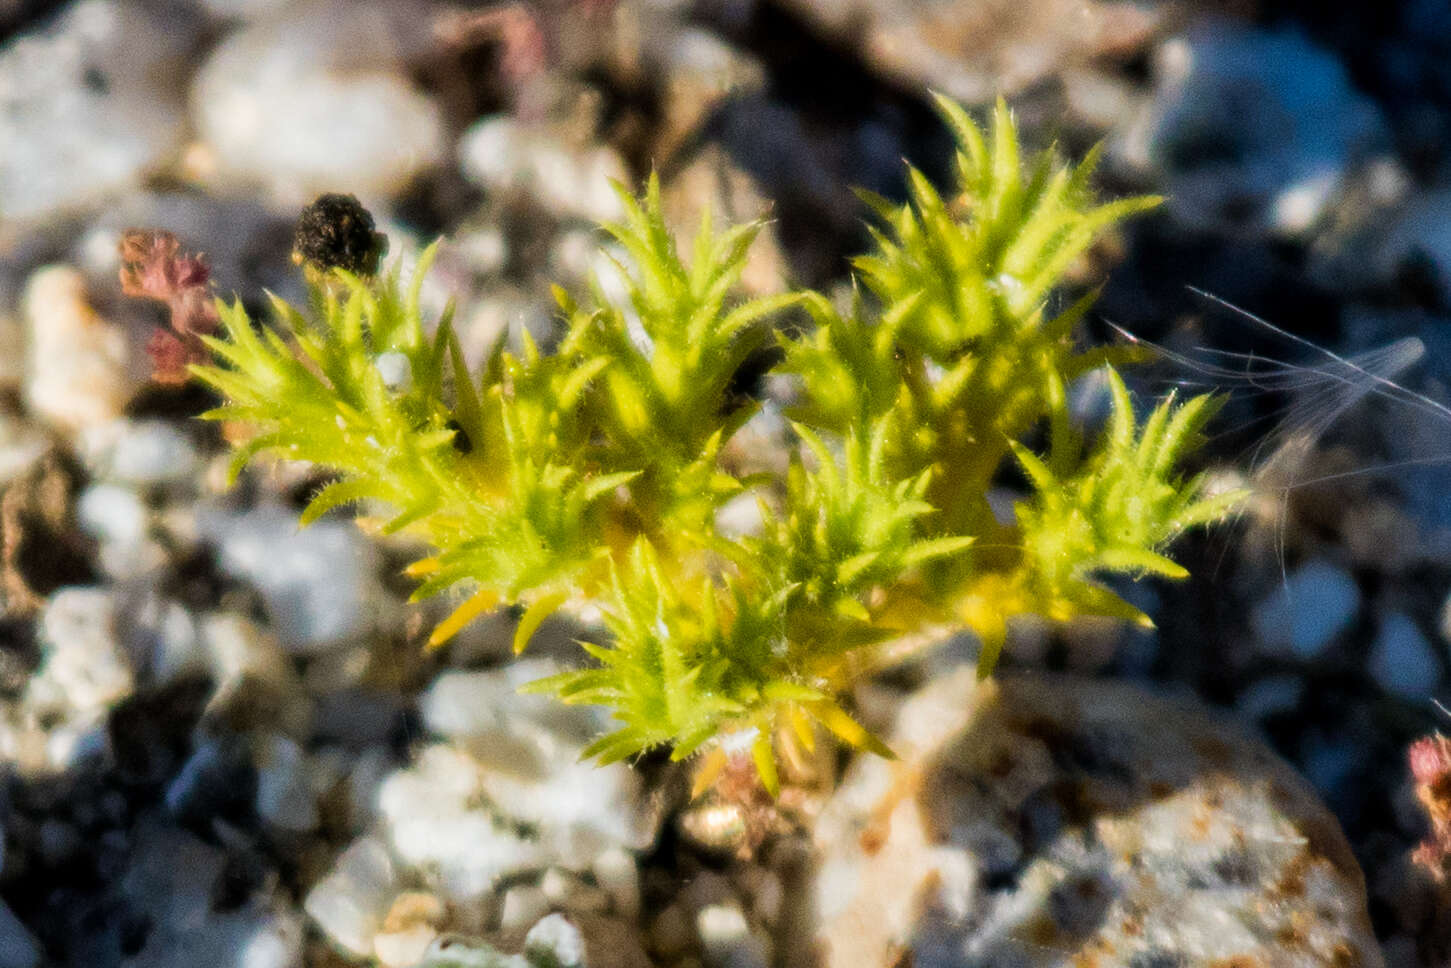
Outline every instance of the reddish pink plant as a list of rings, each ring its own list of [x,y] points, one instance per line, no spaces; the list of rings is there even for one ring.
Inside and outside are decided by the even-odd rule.
[[[174,385],[183,383],[189,378],[188,365],[207,360],[206,349],[200,337],[216,331],[219,321],[209,288],[210,268],[201,254],[181,254],[179,242],[170,232],[132,229],[124,233],[120,242],[120,280],[124,294],[166,303],[170,310],[170,331],[158,328],[147,345],[153,364],[153,380]]]
[[[1451,873],[1451,740],[1439,733],[1416,741],[1408,748],[1408,759],[1415,786],[1415,795],[1426,811],[1431,822],[1431,833],[1412,854],[1412,860],[1429,872],[1438,883],[1445,883]]]

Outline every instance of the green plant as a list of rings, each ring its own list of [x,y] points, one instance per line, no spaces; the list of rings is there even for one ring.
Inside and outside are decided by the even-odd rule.
[[[263,452],[317,464],[335,478],[311,499],[304,521],[351,503],[382,514],[380,530],[415,535],[435,550],[408,570],[421,581],[416,595],[459,594],[462,603],[432,634],[435,645],[501,602],[522,607],[515,646],[522,650],[542,619],[561,607],[597,606],[609,638],[584,647],[594,662],[532,685],[568,701],[608,706],[620,725],[588,750],[607,762],[664,746],[677,758],[708,750],[707,771],[730,751],[748,751],[767,789],[776,790],[778,754],[814,744],[818,725],[848,743],[891,755],[838,705],[842,689],[887,654],[882,643],[928,627],[970,627],[982,639],[981,674],[992,671],[1010,615],[1032,611],[1058,620],[1089,613],[1148,621],[1096,580],[1107,574],[1183,576],[1162,550],[1180,531],[1227,514],[1239,495],[1205,496],[1202,480],[1179,470],[1217,406],[1209,397],[1161,401],[1140,421],[1123,384],[1111,370],[1112,416],[1092,446],[1070,415],[1066,388],[1083,374],[1128,359],[1114,349],[1076,347],[1072,330],[1093,303],[1092,294],[1059,309],[1054,287],[1102,233],[1155,199],[1096,204],[1088,184],[1094,160],[1064,166],[1050,149],[1023,163],[1011,115],[1000,103],[985,134],[954,103],[939,103],[958,140],[956,185],[946,198],[914,170],[905,205],[867,198],[876,215],[873,251],[855,262],[856,295],[847,305],[811,291],[744,301],[733,294],[758,224],[717,231],[706,213],[690,248],[681,251],[665,227],[655,178],[638,199],[621,189],[623,220],[607,227],[629,298],[556,293],[566,332],[549,352],[525,337],[516,353],[498,344],[478,371],[468,370],[448,312],[431,328],[420,318],[419,287],[434,250],[428,249],[407,285],[394,270],[377,278],[314,265],[311,304],[304,311],[273,299],[277,328],[256,328],[239,304],[219,306],[220,333],[199,335],[215,359],[191,370],[226,400],[206,416],[251,428],[233,470]],[[758,408],[730,391],[741,362],[775,340],[795,395],[789,411],[796,440],[785,476],[742,474],[726,457],[726,445]],[[1004,464],[1015,460],[1033,487],[1008,523],[994,517],[986,494]],[[721,505],[749,490],[760,503],[762,527],[736,539],[716,527]],[[801,336],[775,336],[771,321],[789,313],[811,326]],[[1046,454],[1022,443],[1043,428]]]

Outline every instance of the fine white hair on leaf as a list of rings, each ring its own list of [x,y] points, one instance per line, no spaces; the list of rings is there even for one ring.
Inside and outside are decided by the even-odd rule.
[[[1281,412],[1258,420],[1275,420],[1249,454],[1250,474],[1259,489],[1291,490],[1333,480],[1417,465],[1451,462],[1451,453],[1368,466],[1327,476],[1303,478],[1304,464],[1318,443],[1349,411],[1372,397],[1451,429],[1451,407],[1396,381],[1425,357],[1426,349],[1420,338],[1406,337],[1353,356],[1344,356],[1200,289],[1188,287],[1193,293],[1293,347],[1309,351],[1308,362],[1293,362],[1256,352],[1204,346],[1181,352],[1140,338],[1114,323],[1108,324],[1122,339],[1145,348],[1180,371],[1173,384],[1193,392],[1216,392],[1236,396],[1285,393],[1291,399]]]
[[[1145,348],[1175,371],[1172,385],[1194,393],[1214,392],[1240,398],[1279,394],[1289,399],[1274,412],[1234,428],[1241,432],[1263,421],[1266,426],[1246,456],[1246,484],[1257,496],[1244,510],[1271,531],[1282,572],[1285,566],[1285,540],[1290,495],[1298,489],[1413,467],[1451,463],[1451,450],[1317,474],[1310,469],[1320,442],[1356,407],[1376,399],[1392,412],[1416,419],[1417,425],[1451,429],[1451,407],[1397,380],[1425,357],[1426,347],[1419,338],[1405,337],[1356,355],[1344,356],[1192,285],[1190,291],[1211,305],[1228,312],[1285,347],[1284,359],[1265,353],[1199,345],[1178,351],[1140,338],[1114,323],[1108,325],[1125,341]],[[1416,434],[1407,433],[1390,444],[1397,449],[1415,445]]]

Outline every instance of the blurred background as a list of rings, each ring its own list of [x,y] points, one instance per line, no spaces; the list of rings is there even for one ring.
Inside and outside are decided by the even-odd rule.
[[[1115,324],[1206,365],[1159,364],[1137,374],[1141,393],[1206,382],[1233,394],[1211,449],[1214,464],[1253,481],[1259,495],[1241,522],[1186,543],[1189,583],[1124,589],[1159,622],[1153,634],[1102,624],[1015,627],[1007,663],[1145,680],[1236,710],[1307,776],[1345,826],[1368,879],[1374,923],[1392,965],[1439,965],[1448,928],[1403,860],[1424,830],[1404,770],[1406,742],[1441,725],[1451,650],[1451,418],[1434,407],[1451,375],[1451,12],[1444,0],[1340,4],[1277,0],[570,0],[484,4],[422,0],[0,0],[0,760],[5,766],[0,968],[38,964],[236,966],[351,963],[335,952],[372,943],[325,899],[300,906],[352,836],[373,823],[374,794],[424,730],[446,734],[449,702],[542,723],[553,713],[512,696],[505,671],[440,692],[440,669],[497,669],[507,649],[506,618],[484,623],[443,657],[419,657],[420,632],[439,616],[410,606],[394,559],[338,521],[297,532],[298,500],[316,481],[289,467],[224,488],[222,441],[191,417],[209,402],[199,389],[150,387],[145,345],[162,309],[120,298],[116,242],[127,226],[164,227],[210,259],[217,288],[260,310],[264,291],[302,296],[289,254],[295,213],[321,191],[355,192],[405,263],[437,236],[447,238],[425,293],[435,311],[453,296],[466,348],[477,355],[504,329],[547,338],[555,325],[549,283],[581,287],[601,258],[595,223],[616,211],[609,182],[662,173],[667,210],[686,229],[706,204],[738,220],[769,217],[744,284],[753,291],[840,286],[867,237],[854,186],[902,199],[904,159],[943,181],[952,143],[929,106],[933,90],[980,109],[1005,96],[1031,145],[1077,156],[1102,141],[1105,194],[1164,193],[1168,202],[1100,247],[1078,281],[1109,280],[1089,329],[1106,340]],[[523,800],[614,782],[587,822],[627,846],[634,779],[563,771]],[[1421,394],[1399,398],[1245,316],[1251,312]],[[408,807],[399,793],[386,822],[403,824]]]

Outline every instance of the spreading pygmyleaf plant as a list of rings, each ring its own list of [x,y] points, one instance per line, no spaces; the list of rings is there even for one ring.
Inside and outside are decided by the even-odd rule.
[[[313,224],[299,244],[313,294],[306,308],[273,299],[275,327],[256,327],[239,304],[219,306],[219,332],[199,335],[213,359],[191,370],[225,399],[209,416],[249,429],[234,468],[264,452],[319,465],[334,481],[315,494],[303,520],[351,504],[381,531],[413,535],[433,550],[409,568],[421,596],[448,594],[458,606],[432,633],[435,645],[498,604],[519,607],[518,650],[548,614],[562,608],[602,615],[606,636],[586,647],[581,667],[533,685],[567,701],[607,706],[619,725],[590,748],[604,762],[667,746],[677,759],[700,752],[706,779],[734,753],[750,757],[767,789],[776,790],[779,765],[827,734],[890,755],[838,702],[848,684],[925,630],[968,627],[983,641],[979,671],[991,672],[1010,616],[1031,611],[1057,620],[1088,614],[1148,620],[1100,582],[1107,575],[1182,577],[1164,550],[1179,532],[1227,514],[1237,495],[1205,496],[1203,480],[1180,471],[1216,407],[1211,398],[1163,399],[1140,418],[1117,373],[1106,371],[1113,405],[1106,426],[1095,433],[1070,418],[1067,389],[1078,377],[1128,359],[1074,343],[1074,330],[1093,300],[1063,301],[1054,288],[1101,234],[1155,199],[1097,203],[1088,184],[1094,161],[1065,166],[1051,151],[1023,161],[1011,116],[1000,103],[985,133],[955,104],[939,105],[958,140],[956,182],[945,196],[913,170],[905,205],[868,197],[875,214],[873,250],[855,262],[855,298],[837,303],[814,291],[743,300],[735,288],[758,225],[717,230],[707,213],[688,245],[666,230],[655,178],[639,199],[621,188],[622,220],[604,227],[622,285],[556,295],[566,327],[557,344],[544,349],[524,334],[513,350],[499,343],[478,368],[468,368],[450,319],[423,320],[418,296],[432,248],[405,282],[396,268],[376,277],[371,220],[355,211],[336,233]],[[776,341],[780,373],[794,385],[788,410],[796,442],[783,475],[740,476],[722,453],[758,407],[731,389],[743,361]],[[993,515],[986,492],[1007,463],[1031,484],[1009,523]],[[761,525],[743,537],[717,527],[721,505],[749,491],[760,504]],[[793,338],[773,335],[783,312],[802,324]]]

